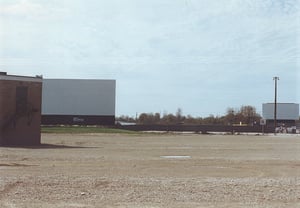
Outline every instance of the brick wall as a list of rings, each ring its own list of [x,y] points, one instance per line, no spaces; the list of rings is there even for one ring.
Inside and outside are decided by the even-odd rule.
[[[40,144],[41,138],[40,134],[41,112],[42,81],[39,78],[37,82],[33,81],[22,81],[21,77],[16,80],[5,80],[5,78],[0,80],[0,145],[36,145]],[[32,78],[33,80],[36,78]]]

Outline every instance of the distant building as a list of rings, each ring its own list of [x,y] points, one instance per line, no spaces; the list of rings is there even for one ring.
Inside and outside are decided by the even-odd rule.
[[[293,103],[277,103],[277,126],[284,125],[288,127],[289,126],[296,126],[296,121],[299,120],[299,104]],[[274,127],[274,103],[263,103],[262,108],[263,118],[266,119],[267,125],[271,126],[272,124]]]
[[[0,145],[36,145],[40,144],[41,138],[40,130],[41,118],[41,108],[42,86],[42,77],[31,77],[7,75],[5,72],[0,72]]]
[[[42,109],[42,124],[47,125],[60,125],[58,124],[67,125],[114,125],[115,121],[115,102],[116,80],[102,80],[80,79],[44,79],[43,84]]]

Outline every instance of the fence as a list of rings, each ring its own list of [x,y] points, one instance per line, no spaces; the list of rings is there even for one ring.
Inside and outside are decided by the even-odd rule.
[[[117,128],[126,130],[139,131],[164,131],[185,132],[193,132],[200,133],[219,132],[240,133],[262,133],[263,130],[264,132],[265,133],[273,133],[275,128],[266,126],[262,130],[262,126],[236,126],[214,125],[118,125]]]

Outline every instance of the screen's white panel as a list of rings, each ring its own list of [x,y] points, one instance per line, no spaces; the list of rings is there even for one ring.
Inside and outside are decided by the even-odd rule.
[[[282,120],[298,120],[299,118],[299,104],[289,103],[278,103],[277,106],[277,119]],[[263,117],[266,119],[270,119],[270,120],[274,119],[274,103],[265,103],[267,104],[263,104]]]
[[[93,80],[71,79],[44,79],[43,82],[42,110],[42,115],[109,115],[115,115],[115,94],[116,84],[115,80]]]

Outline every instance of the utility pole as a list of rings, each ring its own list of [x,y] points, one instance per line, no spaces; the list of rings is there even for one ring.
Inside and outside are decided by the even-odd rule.
[[[274,106],[274,134],[276,134],[277,120],[277,80],[279,80],[279,77],[275,77],[277,76],[273,77],[273,79],[275,82],[275,91]]]

